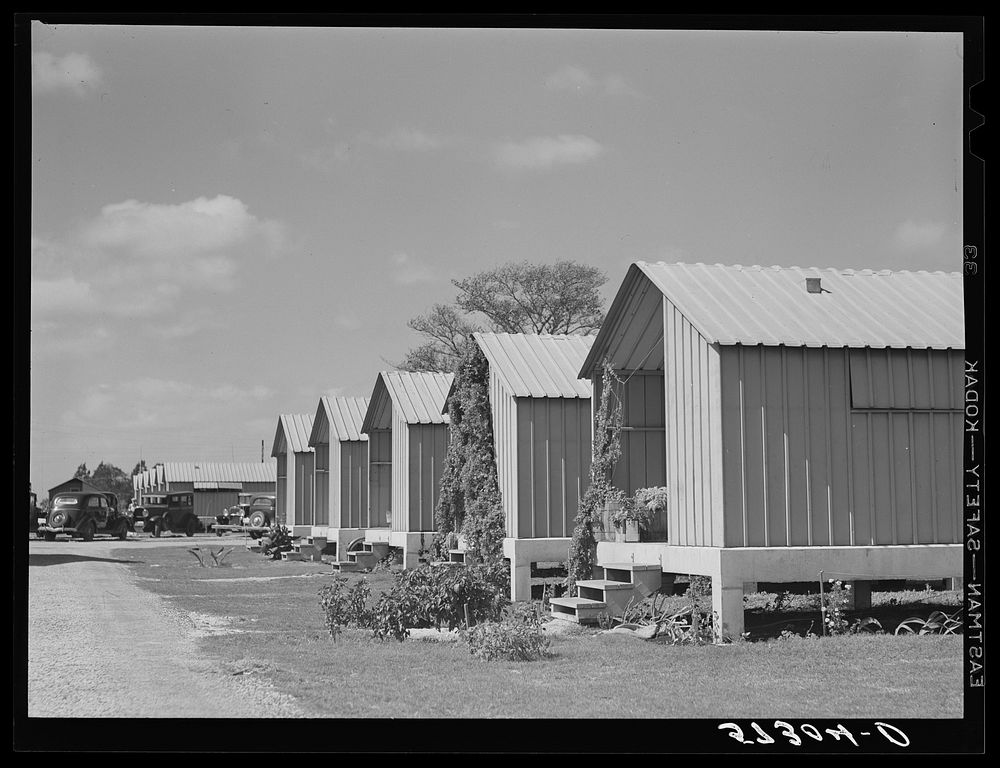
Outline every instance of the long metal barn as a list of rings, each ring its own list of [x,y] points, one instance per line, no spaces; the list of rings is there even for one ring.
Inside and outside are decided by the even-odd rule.
[[[784,268],[638,262],[631,265],[579,375],[593,379],[599,393],[602,362],[606,357],[629,385],[625,394],[630,455],[623,457],[618,478],[628,491],[635,485],[666,484],[670,501],[659,541],[634,543],[600,542],[596,554],[601,565],[644,563],[663,573],[711,576],[714,607],[725,635],[738,636],[743,630],[743,589],[748,582],[816,582],[822,577],[854,582],[857,608],[869,601],[871,581],[889,578],[945,578],[961,576],[962,427],[964,323],[962,281],[959,273]],[[585,600],[562,609],[582,612]],[[651,392],[662,402],[649,407]]]
[[[453,378],[452,374],[421,372],[385,371],[378,375],[362,425],[362,432],[369,437],[369,527],[364,540],[370,543],[382,542],[403,549],[403,563],[406,568],[415,567],[430,549],[435,528],[434,515],[449,437],[447,415],[441,413]]]
[[[475,333],[474,338],[489,363],[489,393],[499,485],[505,517],[504,555],[511,563],[511,599],[530,600],[533,565],[540,563],[563,563],[567,557],[580,499],[587,486],[591,460],[591,381],[577,377],[594,340],[594,336]]]
[[[276,466],[274,461],[261,462],[164,462],[133,476],[134,496],[138,501],[148,494],[161,494],[183,491],[192,491],[196,515],[206,525],[214,523],[216,517],[222,510],[238,503],[240,493],[275,493],[276,481]]]
[[[336,555],[341,558],[351,543],[364,537],[365,528],[373,527],[369,519],[369,437],[360,431],[370,399],[362,397],[323,397],[319,402],[308,443],[315,451],[314,486],[314,518],[311,524],[294,528],[294,535],[321,539],[336,546]]]
[[[284,414],[279,416],[271,454],[276,460],[276,509],[275,516],[278,524],[291,526],[300,525],[310,525],[314,524],[313,491],[314,449],[308,444],[314,417],[310,414]]]

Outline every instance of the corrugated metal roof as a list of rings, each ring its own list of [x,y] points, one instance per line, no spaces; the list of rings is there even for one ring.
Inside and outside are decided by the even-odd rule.
[[[314,416],[310,414],[281,414],[279,418],[271,455],[276,456],[287,451],[295,453],[310,452],[315,450],[309,446],[309,437],[312,429]]]
[[[591,382],[577,377],[594,341],[595,336],[571,335],[488,333],[476,332],[474,337],[493,369],[514,397],[538,397],[591,398]]]
[[[855,270],[797,267],[651,263],[639,262],[635,264],[709,341],[724,344],[752,344],[798,346],[861,347],[964,348],[963,283],[961,273]],[[806,289],[806,277],[821,278],[822,293],[809,293]]]
[[[369,397],[334,397],[322,396],[321,405],[327,421],[331,440],[350,441],[367,440],[368,438],[361,430],[365,414],[369,405]],[[313,435],[310,435],[310,443],[314,443]]]
[[[449,389],[454,378],[453,374],[422,372],[392,371],[384,371],[379,374],[363,423],[363,431],[368,432],[372,429],[374,421],[384,405],[383,401],[387,397],[399,411],[405,422],[411,424],[437,424],[448,423],[448,416],[442,413]]]
[[[264,462],[221,463],[217,462],[164,462],[162,468],[158,468],[166,482],[184,482],[205,481],[228,482],[276,482],[276,462]]]

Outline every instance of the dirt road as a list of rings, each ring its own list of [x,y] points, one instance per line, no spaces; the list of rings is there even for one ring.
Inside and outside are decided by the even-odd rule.
[[[193,618],[170,607],[165,600],[136,586],[127,563],[129,557],[142,558],[142,551],[162,546],[192,546],[187,537],[155,540],[143,536],[129,541],[29,541],[28,717],[85,717],[254,718],[302,716],[294,701],[251,677],[224,674],[208,658],[199,658]]]

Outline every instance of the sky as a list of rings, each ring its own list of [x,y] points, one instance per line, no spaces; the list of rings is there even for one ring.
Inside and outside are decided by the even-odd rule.
[[[633,261],[959,271],[962,257],[962,36],[957,33],[406,29],[47,25],[31,24],[31,217],[30,481],[41,492],[69,478],[80,463],[112,462],[128,472],[139,461],[257,461],[270,455],[279,413],[315,413],[321,395],[370,396],[378,371],[389,369],[421,340],[406,321],[456,296],[451,281],[507,262],[575,260],[604,270],[606,308]]]

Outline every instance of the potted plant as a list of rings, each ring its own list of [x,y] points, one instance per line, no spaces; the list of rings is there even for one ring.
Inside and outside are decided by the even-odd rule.
[[[643,530],[649,530],[654,517],[667,509],[668,499],[668,490],[666,486],[660,486],[637,489],[632,500],[632,507],[643,514],[641,526]],[[665,541],[665,526],[663,532]]]
[[[617,508],[611,510],[610,519],[616,530],[616,540],[626,542],[640,542],[640,529],[645,527],[653,514],[645,508],[637,505],[621,491],[616,491],[609,501],[616,502]]]

